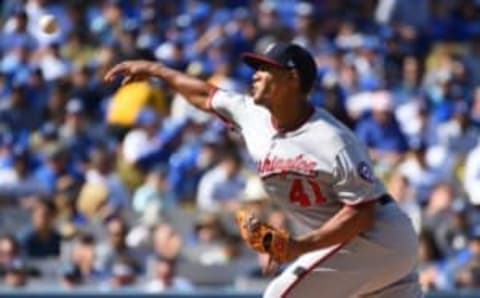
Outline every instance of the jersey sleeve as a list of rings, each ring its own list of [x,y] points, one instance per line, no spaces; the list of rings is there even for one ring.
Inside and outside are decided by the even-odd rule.
[[[354,205],[370,201],[376,199],[386,192],[381,181],[374,175],[370,160],[367,155],[367,151],[363,152],[352,146],[347,146],[339,151],[335,158],[333,173],[334,178],[333,185],[333,190],[339,200],[343,203],[349,205]]]
[[[245,112],[247,104],[248,97],[242,94],[224,90],[216,88],[213,88],[210,93],[210,95],[207,103],[209,111],[216,115],[228,125],[231,127],[235,127],[237,128],[241,127],[242,120],[246,117]]]

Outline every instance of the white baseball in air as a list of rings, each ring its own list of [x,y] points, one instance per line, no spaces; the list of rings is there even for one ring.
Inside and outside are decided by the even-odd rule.
[[[58,29],[58,24],[55,17],[52,15],[46,14],[48,15],[45,15],[41,16],[39,23],[41,29],[44,33],[49,34],[55,33]]]

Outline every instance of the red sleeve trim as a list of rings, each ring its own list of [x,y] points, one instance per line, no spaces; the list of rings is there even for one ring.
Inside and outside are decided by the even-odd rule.
[[[213,106],[213,99],[218,89],[220,89],[215,86],[211,86],[206,103],[207,111],[217,116],[228,128],[232,129],[235,127],[233,123],[228,119],[215,110]]]
[[[206,103],[206,107],[208,112],[215,113],[216,113],[213,107],[212,102],[213,98],[215,94],[218,89],[217,87],[213,86],[212,85],[209,91],[208,96]]]

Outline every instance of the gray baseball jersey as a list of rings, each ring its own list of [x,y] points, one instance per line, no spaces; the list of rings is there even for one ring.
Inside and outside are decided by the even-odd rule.
[[[270,197],[283,208],[295,227],[294,232],[302,234],[319,228],[345,205],[355,205],[378,199],[385,191],[383,184],[374,175],[366,147],[356,139],[352,132],[324,110],[318,108],[296,129],[283,132],[278,130],[272,122],[270,113],[266,108],[256,105],[249,96],[222,90],[216,90],[209,99],[210,109],[235,128],[243,135],[247,148],[257,164],[258,172]],[[344,243],[310,253],[301,257],[270,285],[266,292],[266,297],[289,297],[295,285],[296,294],[291,297],[309,297],[308,293],[314,296],[324,285],[322,280],[332,283],[337,280],[341,283],[345,276],[349,276],[351,287],[331,287],[333,297],[348,297],[373,292],[405,279],[409,281],[394,289],[400,294],[389,297],[421,297],[414,276],[416,245],[416,236],[410,222],[394,203],[382,208],[377,208],[375,227],[349,243]],[[294,273],[297,267],[315,274],[308,274],[315,281],[308,283],[308,278],[298,285],[301,278]],[[332,255],[337,255],[330,260],[328,274],[332,279],[324,278],[325,271],[319,269],[322,262]],[[382,256],[389,259],[377,267],[372,264]],[[378,282],[365,287],[369,279]],[[358,267],[364,261],[368,262],[359,271]],[[385,268],[395,268],[390,270],[385,273]],[[340,249],[347,254],[339,253]],[[344,275],[340,278],[336,274]]]
[[[303,125],[296,130],[288,132],[278,131],[272,123],[269,111],[262,107],[254,104],[252,98],[239,94],[218,90],[210,103],[212,108],[225,119],[232,123],[243,135],[248,149],[257,164],[257,170],[263,181],[267,192],[276,202],[283,207],[297,225],[299,232],[305,232],[317,228],[339,211],[344,204],[353,205],[376,199],[386,192],[382,184],[373,174],[367,149],[356,139],[352,132],[324,110],[318,108]]]

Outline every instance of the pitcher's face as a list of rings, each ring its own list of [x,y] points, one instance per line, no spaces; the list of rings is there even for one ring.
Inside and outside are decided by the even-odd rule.
[[[267,65],[261,65],[256,71],[253,76],[253,80],[251,88],[251,94],[256,104],[262,105],[268,107],[286,90],[290,88],[296,88],[296,78],[292,78],[290,70]]]

